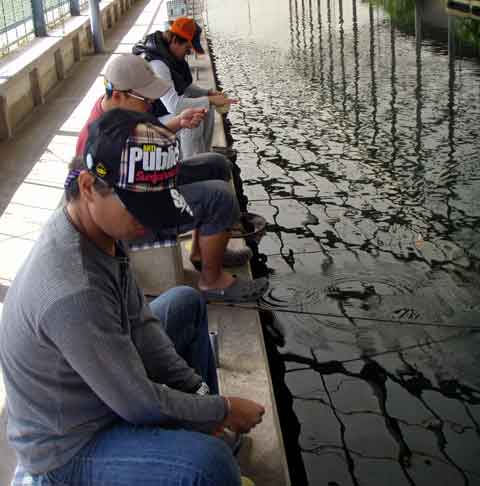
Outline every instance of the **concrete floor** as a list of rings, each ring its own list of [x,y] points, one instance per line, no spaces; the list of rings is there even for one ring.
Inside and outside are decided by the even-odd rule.
[[[13,139],[0,144],[1,158],[0,171],[0,316],[2,304],[11,281],[30,250],[43,225],[61,200],[68,162],[74,153],[76,138],[87,117],[94,102],[103,91],[101,72],[112,55],[131,51],[131,46],[148,32],[160,28],[166,19],[166,6],[164,0],[140,0],[106,36],[107,53],[83,58],[68,74],[67,78],[48,95],[45,105],[40,106],[23,124]],[[272,396],[268,369],[258,316],[255,312],[213,307],[209,312],[212,329],[219,331],[222,393],[248,397],[264,403],[268,409],[264,421],[252,434],[240,454],[240,463],[243,471],[255,480],[257,485],[283,485],[289,483],[278,420]],[[5,393],[0,378],[0,485],[8,485],[15,465],[15,458],[5,439]],[[208,55],[201,59],[192,61],[199,83],[214,87]],[[217,130],[214,143],[221,146],[224,142],[223,130]],[[194,280],[195,272],[187,270],[187,277]]]

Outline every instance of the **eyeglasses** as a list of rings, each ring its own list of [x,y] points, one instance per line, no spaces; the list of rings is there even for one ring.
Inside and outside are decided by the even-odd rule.
[[[132,91],[126,91],[125,93],[129,96],[133,98],[141,101],[147,104],[152,104],[154,100],[151,99],[140,95],[135,93]]]

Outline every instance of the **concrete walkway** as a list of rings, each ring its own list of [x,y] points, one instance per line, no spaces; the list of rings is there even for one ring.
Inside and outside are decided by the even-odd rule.
[[[76,138],[87,117],[94,102],[103,92],[102,70],[111,56],[131,51],[132,45],[147,33],[163,27],[166,17],[166,2],[162,0],[139,0],[114,29],[106,33],[107,54],[85,57],[71,69],[66,79],[49,94],[45,104],[37,108],[20,129],[14,139],[0,143],[2,158],[0,165],[0,312],[7,290],[19,267],[30,250],[43,225],[57,206],[62,196],[68,161],[74,154]],[[216,307],[210,310],[211,328],[219,330],[221,367],[220,374],[223,393],[253,398],[266,404],[267,413],[263,424],[255,430],[240,456],[242,469],[256,480],[257,486],[289,484],[281,437],[278,432],[278,421],[272,397],[268,369],[258,315],[250,311],[235,311]],[[0,379],[0,486],[8,485],[16,460],[5,439],[5,393]],[[208,56],[200,60],[193,60],[201,84],[213,86],[211,67]],[[216,144],[222,144],[222,134],[217,132]],[[195,273],[189,275],[194,279]]]

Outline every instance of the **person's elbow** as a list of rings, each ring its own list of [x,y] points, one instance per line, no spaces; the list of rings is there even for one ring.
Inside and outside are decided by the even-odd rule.
[[[147,425],[165,423],[169,422],[168,417],[164,417],[157,408],[153,406],[154,400],[143,403],[137,400],[131,400],[116,409],[116,413],[125,421],[134,425]]]

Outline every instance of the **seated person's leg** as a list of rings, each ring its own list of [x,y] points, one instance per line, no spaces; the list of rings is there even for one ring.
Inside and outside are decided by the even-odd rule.
[[[207,147],[204,138],[204,120],[196,128],[188,129],[184,129],[177,132],[177,137],[180,141],[180,144],[182,159],[187,159],[197,154],[207,152]]]
[[[215,107],[210,107],[203,121],[196,128],[181,130],[177,133],[181,143],[181,151],[183,159],[187,159],[197,154],[208,152],[211,150],[213,136],[215,116]]]
[[[174,345],[177,352],[203,379],[209,387],[211,393],[218,394],[218,382],[214,357],[210,345],[208,326],[208,320],[205,302],[201,295],[191,287],[181,286],[169,290],[158,297],[150,303],[150,308],[155,317],[161,322]]]
[[[183,430],[171,430],[163,428],[146,426],[140,427],[122,422],[101,432],[86,446],[82,449],[65,465],[48,473],[33,477],[33,482],[29,482],[28,473],[23,475],[23,481],[14,485],[37,484],[35,481],[42,480],[38,484],[67,484],[71,486],[100,486],[104,485],[129,486],[136,484],[144,486],[169,486],[173,484],[181,484],[187,486],[240,486],[241,482],[238,466],[227,445],[221,440],[207,434]]]
[[[238,220],[239,214],[238,202],[228,182],[222,181],[205,181],[196,183],[179,186],[178,189],[192,209],[195,217],[195,226],[199,232],[198,242],[202,266],[199,287],[203,292],[209,291],[207,298],[213,300],[250,301],[259,299],[268,288],[267,279],[258,279],[254,281],[244,281],[223,270],[222,265],[227,245],[230,238],[229,228]],[[191,229],[179,227],[180,232]]]
[[[205,146],[207,152],[211,150],[212,146],[213,134],[214,130],[215,118],[215,107],[211,106],[207,113],[204,119],[203,124],[204,131],[203,134]]]
[[[217,180],[230,181],[232,172],[232,163],[223,155],[211,152],[207,152],[193,156],[187,159],[181,161],[177,178],[178,185],[184,185],[207,180]],[[192,237],[191,260],[195,265],[201,260],[200,251],[198,230],[194,229]],[[242,261],[241,255],[235,254],[232,261]],[[247,252],[243,263],[249,259],[250,255]]]
[[[177,177],[177,184],[182,185],[208,180],[217,180],[230,181],[232,172],[232,163],[223,155],[212,152],[205,152],[182,160],[179,166],[179,173]]]

